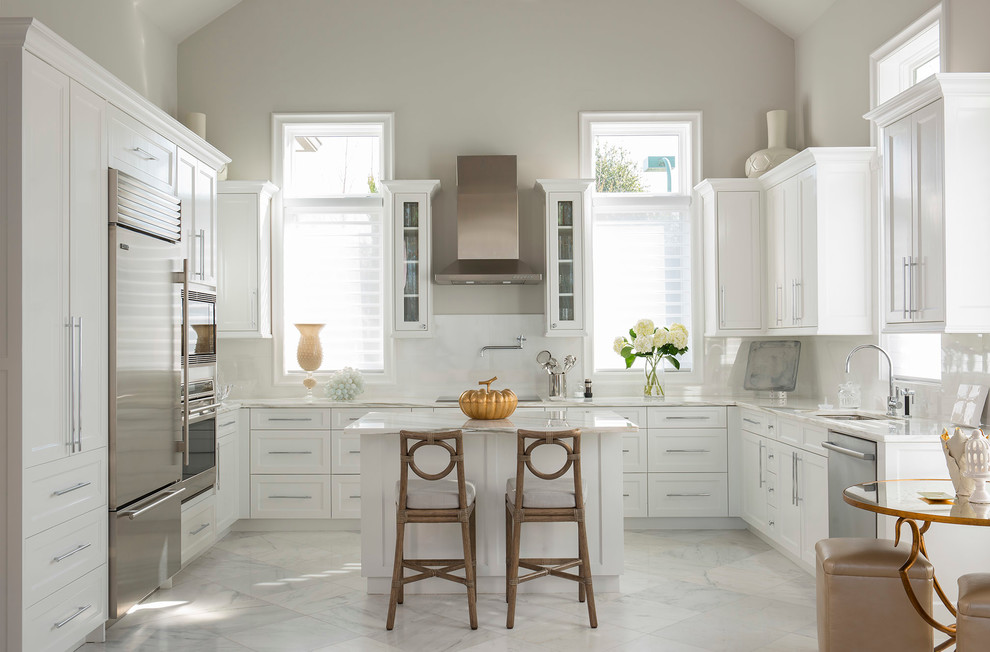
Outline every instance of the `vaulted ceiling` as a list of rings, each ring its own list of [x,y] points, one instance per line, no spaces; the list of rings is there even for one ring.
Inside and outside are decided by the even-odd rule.
[[[242,1],[240,0],[134,0],[136,6],[178,43],[182,41]],[[735,0],[792,38],[797,38],[825,13],[836,0]]]

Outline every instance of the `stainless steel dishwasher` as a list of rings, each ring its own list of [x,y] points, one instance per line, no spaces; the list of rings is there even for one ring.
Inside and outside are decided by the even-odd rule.
[[[821,445],[829,451],[828,460],[828,487],[829,537],[858,537],[877,538],[877,518],[875,513],[853,507],[845,502],[842,497],[842,490],[849,486],[867,482],[877,479],[876,442],[829,430],[828,440]]]

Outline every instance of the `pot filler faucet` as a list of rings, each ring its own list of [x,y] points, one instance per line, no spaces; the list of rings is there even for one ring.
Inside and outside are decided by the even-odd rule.
[[[850,371],[850,365],[852,356],[861,349],[872,348],[880,352],[886,360],[888,368],[888,374],[889,388],[887,400],[887,416],[897,416],[897,411],[901,406],[894,385],[891,360],[889,355],[884,349],[877,345],[873,344],[866,344],[858,346],[851,350],[846,359],[845,366],[845,371],[848,375]]]

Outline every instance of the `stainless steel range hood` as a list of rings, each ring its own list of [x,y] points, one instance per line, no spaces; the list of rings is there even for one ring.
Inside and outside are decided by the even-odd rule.
[[[519,259],[519,236],[516,156],[458,156],[457,161],[457,225],[458,259],[434,276],[437,284],[483,285],[538,284],[542,279],[542,274],[534,272]]]

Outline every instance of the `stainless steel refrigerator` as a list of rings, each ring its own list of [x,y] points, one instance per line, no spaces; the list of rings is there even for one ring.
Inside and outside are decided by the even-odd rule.
[[[181,340],[183,328],[182,292],[184,262],[180,245],[181,205],[178,199],[111,168],[109,190],[109,305],[110,349],[109,494],[109,618],[121,618],[129,608],[147,596],[180,569],[180,504],[184,489],[178,485],[182,474]]]

